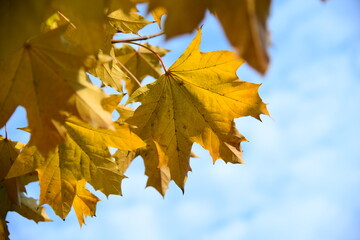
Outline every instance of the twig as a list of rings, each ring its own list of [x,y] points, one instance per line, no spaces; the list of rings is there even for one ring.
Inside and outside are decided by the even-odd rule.
[[[153,34],[145,36],[137,37],[133,38],[121,39],[114,39],[110,42],[114,43],[112,44],[116,43],[120,43],[136,41],[146,40],[152,38],[159,36],[164,34],[164,31],[160,31],[160,32]]]
[[[6,123],[4,126],[5,135],[5,139],[8,139],[8,133]]]
[[[140,88],[141,86],[141,85],[140,81],[136,78],[128,68],[115,57],[113,58],[122,68],[122,69],[126,71],[129,76],[130,74],[130,78],[131,76],[139,86]]]
[[[59,11],[56,12],[62,17],[75,29],[77,29],[77,27],[72,23],[70,19],[69,19],[63,14]]]

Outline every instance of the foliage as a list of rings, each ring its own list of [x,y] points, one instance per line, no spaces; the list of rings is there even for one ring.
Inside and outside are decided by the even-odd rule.
[[[147,186],[152,186],[164,196],[170,181],[174,181],[183,191],[190,166],[191,148],[194,142],[208,150],[213,160],[222,159],[226,162],[242,163],[240,143],[246,140],[235,127],[234,118],[250,116],[260,120],[260,114],[269,114],[258,93],[259,85],[239,80],[235,73],[244,60],[260,73],[265,74],[269,60],[266,52],[267,36],[266,20],[269,14],[270,0],[226,0],[183,0],[179,1],[161,0],[27,0],[2,0],[0,10],[0,127],[5,127],[5,137],[0,137],[0,222],[0,239],[9,239],[5,218],[8,211],[14,211],[36,222],[49,220],[42,205],[47,204],[64,220],[73,207],[80,223],[84,224],[84,217],[95,215],[98,198],[87,189],[87,184],[106,195],[114,194],[121,195],[120,185],[127,168],[137,155],[143,158],[148,179]],[[169,50],[160,47],[135,42],[163,34],[163,32],[132,38],[118,39],[117,33],[136,34],[148,24],[158,24],[168,39],[197,29],[197,35],[182,55],[168,70],[161,59]],[[198,26],[208,10],[218,18],[235,51],[200,52],[201,32]],[[27,144],[13,142],[7,137],[6,124],[18,106],[24,107],[27,114],[28,126],[22,129],[32,134]],[[34,199],[25,196],[27,183],[39,181],[40,187],[39,203]],[[155,21],[147,20],[137,12],[136,5],[145,2]],[[126,93],[129,97],[126,104],[138,101],[141,105],[135,111],[120,102]],[[101,87],[94,86],[89,76],[96,77],[103,83]],[[155,79],[152,83],[141,87],[142,80],[149,76]],[[106,85],[118,93],[110,96],[103,90]],[[113,155],[110,147],[118,149]],[[122,43],[120,48],[114,43]],[[165,21],[160,21],[165,14]]]

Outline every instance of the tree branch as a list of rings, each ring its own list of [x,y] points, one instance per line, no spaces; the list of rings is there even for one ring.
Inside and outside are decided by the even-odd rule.
[[[114,39],[110,42],[114,43],[112,44],[116,43],[120,43],[136,41],[146,40],[152,38],[159,36],[164,34],[164,31],[160,31],[160,32],[153,34],[145,36],[137,37],[133,38],[121,39]]]

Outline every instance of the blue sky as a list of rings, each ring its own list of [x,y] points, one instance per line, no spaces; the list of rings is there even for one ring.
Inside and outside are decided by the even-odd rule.
[[[36,224],[11,213],[8,218],[12,240],[31,239],[123,239],[130,240],[145,239],[149,240],[190,239],[262,240],[266,239],[291,240],[351,240],[360,239],[360,148],[359,144],[360,128],[359,120],[360,88],[360,2],[356,0],[330,0],[324,4],[318,0],[299,1],[295,0],[274,0],[269,25],[272,42],[270,47],[271,65],[265,77],[260,76],[246,65],[240,67],[238,74],[241,79],[262,84],[260,94],[268,106],[272,118],[263,117],[263,123],[251,118],[237,119],[237,126],[250,142],[243,145],[245,164],[241,165],[225,164],[219,160],[214,166],[207,152],[197,146],[193,149],[201,158],[191,160],[192,169],[185,190],[185,195],[172,183],[164,200],[153,188],[144,189],[146,181],[142,159],[135,160],[126,174],[129,178],[122,183],[124,197],[112,196],[107,200],[102,196],[103,201],[98,204],[97,217],[87,219],[86,225],[80,229],[73,211],[64,222],[48,211],[55,222]],[[209,16],[204,24],[202,50],[207,51],[230,49],[215,20]],[[194,35],[188,35],[164,43],[161,38],[151,41],[173,50],[165,59],[167,67],[181,54]],[[13,129],[23,121],[20,110],[12,119],[9,129]],[[37,195],[36,187],[32,186],[28,194]],[[15,133],[17,140],[27,139]]]

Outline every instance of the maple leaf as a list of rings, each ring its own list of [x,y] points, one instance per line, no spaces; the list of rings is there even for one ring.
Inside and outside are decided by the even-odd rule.
[[[119,9],[115,11],[110,13],[107,17],[110,24],[114,29],[123,33],[129,33],[138,34],[138,31],[144,27],[152,22],[147,20],[143,17],[135,12],[136,11],[131,11],[127,13],[122,10],[123,9]]]
[[[0,61],[6,58],[18,49],[22,47],[25,42],[31,37],[40,33],[41,29],[41,23],[45,20],[49,13],[48,10],[50,1],[46,0],[32,0],[24,1],[2,0],[0,4]]]
[[[149,6],[148,11],[153,12],[159,11],[162,15],[166,12],[167,16],[165,20],[164,28],[167,39],[181,34],[188,33],[192,32],[195,28],[197,28],[202,19],[204,18],[207,6],[209,3],[209,1],[199,0],[183,0],[179,1],[165,0],[149,0]],[[157,10],[162,8],[166,10]]]
[[[40,35],[31,39],[20,49],[5,61],[0,62],[0,73],[2,77],[0,79],[0,127],[4,126],[7,121],[18,105],[21,105],[25,107],[31,132],[31,142],[35,144],[41,152],[46,153],[65,140],[66,136],[66,130],[63,124],[66,118],[71,114],[76,116],[95,127],[112,128],[111,115],[102,109],[101,105],[101,101],[106,95],[103,91],[90,83],[85,73],[81,66],[88,55],[69,42],[65,40],[63,36],[66,26],[64,26]]]
[[[9,200],[4,187],[1,183],[0,185],[0,202],[1,206],[0,211],[0,239],[9,239],[8,236],[9,234],[7,226],[6,216],[9,211],[14,211],[24,217],[37,222],[47,222],[51,220],[45,212],[45,207],[39,207],[35,199],[26,197],[23,193],[20,193],[20,205],[12,204]]]
[[[94,76],[100,79],[101,80],[103,85],[105,86],[109,86],[113,88],[117,91],[119,92],[123,92],[122,80],[124,80],[128,78],[127,76],[120,68],[115,62],[111,61],[112,62],[106,62],[100,65],[93,69],[89,70],[89,73]],[[111,49],[110,52],[110,56],[114,58],[115,60],[114,50],[115,49]]]
[[[7,223],[4,219],[0,219],[0,239],[3,240],[9,240],[9,232],[7,227]]]
[[[146,76],[151,76],[157,79],[162,74],[161,67],[159,60],[156,55],[151,52],[145,48],[141,47],[137,50],[127,44],[123,44],[121,48],[115,49],[115,55],[118,60],[134,75],[137,80],[141,82]],[[139,89],[139,84],[130,77],[125,79],[126,83],[126,88],[129,95],[131,95],[138,87]],[[152,46],[146,43],[144,46],[149,48],[155,52],[161,57],[170,51],[169,50],[155,46]]]
[[[98,49],[103,43],[105,39],[105,33],[104,26],[106,19],[105,11],[104,10],[106,6],[103,0],[79,0],[75,1],[69,0],[53,0],[52,3],[53,9],[59,12],[66,20],[70,22],[71,28],[69,29],[68,36],[75,44],[81,45],[82,49],[88,53],[93,54],[97,53]]]
[[[189,162],[192,144],[196,142],[209,151],[214,161],[220,158],[227,162],[242,163],[240,143],[246,139],[235,129],[234,118],[250,116],[260,119],[260,114],[268,114],[266,106],[259,97],[258,92],[259,85],[240,81],[236,75],[236,69],[244,62],[237,59],[233,52],[225,51],[218,51],[207,53],[200,52],[199,48],[201,37],[201,30],[183,54],[169,69],[167,73],[163,75],[155,82],[138,89],[128,102],[139,101],[143,104],[136,110],[134,116],[126,121],[137,126],[136,133],[147,142],[147,150],[141,152],[146,168],[145,173],[149,176],[147,185],[155,187],[161,194],[165,194],[169,181],[173,180],[183,190],[189,168]]]
[[[95,129],[72,116],[66,122],[66,126],[68,134],[67,141],[59,145],[56,151],[50,153],[46,158],[38,152],[36,147],[31,145],[24,148],[12,167],[7,177],[9,178],[23,175],[29,172],[37,171],[39,176],[40,186],[40,204],[49,204],[54,210],[57,215],[64,219],[70,210],[75,198],[80,197],[76,201],[78,211],[83,208],[83,204],[78,203],[81,199],[88,198],[96,199],[93,195],[89,195],[85,190],[79,189],[78,183],[81,179],[85,179],[97,190],[102,191],[105,195],[114,194],[121,194],[120,183],[124,177],[122,173],[118,171],[117,165],[111,158],[108,146],[126,150],[133,150],[144,145],[143,141],[138,137],[132,133],[129,126],[125,124],[116,124],[116,131],[105,129]],[[88,215],[86,211],[83,214]]]
[[[21,203],[22,204],[13,206],[12,211],[16,212],[22,216],[28,219],[35,221],[36,223],[41,222],[45,222],[52,221],[48,216],[45,211],[45,207],[39,207],[39,206],[36,199],[27,197],[22,193],[20,195],[21,199]]]
[[[119,105],[119,103],[122,99],[125,94],[112,94],[107,98],[102,101],[102,105],[105,110],[112,113]]]
[[[219,19],[222,25],[226,35],[232,45],[236,50],[240,57],[244,58],[249,64],[258,71],[263,74],[266,72],[269,62],[269,58],[266,50],[267,44],[268,34],[266,26],[266,21],[268,17],[270,8],[271,0],[252,0],[248,1],[230,0],[225,1],[214,1],[211,10]]]
[[[151,11],[151,13],[154,19],[157,23],[159,27],[160,29],[161,27],[161,20],[162,16],[166,14],[166,9],[162,7],[153,7]],[[131,1],[138,4],[141,3],[145,3],[149,4],[150,1],[148,0],[133,0]]]
[[[135,8],[135,2],[132,0],[105,0],[106,5],[107,9],[107,13],[110,13],[119,9],[123,9],[122,10],[127,13],[131,11],[131,10]]]
[[[161,27],[161,20],[163,15],[167,15],[165,14],[167,13],[165,8],[161,7],[158,7],[154,9],[151,12],[151,13],[154,19],[157,23],[159,27],[160,29]]]
[[[89,216],[91,217],[95,216],[97,202],[100,201],[97,197],[85,188],[86,184],[86,182],[83,178],[82,180],[78,181],[76,187],[76,194],[73,201],[73,205],[78,221],[81,227],[85,222],[84,219],[84,215],[85,217]]]
[[[22,146],[22,144],[15,142],[11,141],[8,139],[1,136],[0,137],[0,157],[1,155],[0,161],[1,165],[0,172],[0,183],[4,186],[7,196],[7,197],[12,204],[19,205],[20,203],[19,187],[18,184],[17,179],[5,179],[5,178],[9,171],[13,163],[17,157],[20,151],[20,146]]]
[[[35,199],[26,197],[21,191],[26,191],[24,186],[28,181],[25,175],[19,178],[15,178],[5,179],[15,160],[20,152],[19,150],[23,147],[23,143],[14,142],[6,138],[0,137],[0,207],[0,239],[8,239],[8,232],[6,223],[5,219],[8,212],[10,211],[14,211],[27,218],[36,221],[34,222],[45,221],[51,221],[45,212],[45,207],[39,207]]]
[[[240,58],[244,58],[249,64],[259,72],[263,74],[266,72],[269,61],[266,50],[267,38],[267,32],[266,21],[268,17],[270,8],[271,0],[225,0],[221,1],[217,0],[184,0],[180,1],[164,0],[149,0],[149,11],[154,11],[159,8],[165,8],[167,15],[164,28],[166,33],[166,37],[169,38],[182,34],[191,32],[198,26],[205,15],[207,8],[219,19],[222,26],[229,41],[239,54]]]

